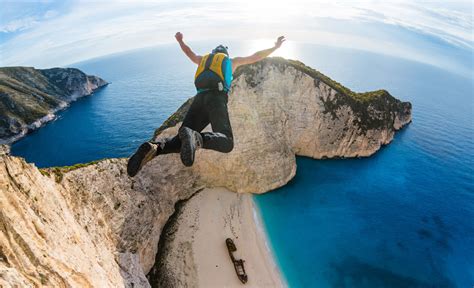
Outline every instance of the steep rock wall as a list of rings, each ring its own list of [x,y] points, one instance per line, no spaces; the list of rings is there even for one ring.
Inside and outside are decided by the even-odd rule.
[[[204,187],[196,186],[196,177],[186,170],[175,159],[167,159],[167,164],[153,167],[157,175],[144,174],[131,180],[126,174],[125,159],[111,159],[76,169],[70,168],[38,170],[34,165],[26,163],[20,158],[4,155],[0,159],[0,287],[70,287],[148,287],[148,282],[145,276],[153,266],[161,231],[167,220],[174,211],[174,204],[178,201],[186,198]]]

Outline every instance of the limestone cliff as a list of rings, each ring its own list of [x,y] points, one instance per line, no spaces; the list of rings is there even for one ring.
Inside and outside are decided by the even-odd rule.
[[[188,198],[205,187],[222,186],[237,192],[262,193],[284,185],[296,172],[295,155],[303,155],[315,158],[369,156],[391,141],[395,131],[411,120],[411,104],[397,100],[384,90],[371,93],[357,94],[300,63],[281,59],[268,59],[257,64],[244,67],[236,73],[229,104],[229,111],[235,137],[235,149],[229,154],[200,150],[194,167],[188,168],[182,165],[177,154],[163,155],[154,159],[133,180],[127,176],[125,170],[126,159],[109,159],[87,165],[39,170],[32,164],[27,164],[23,159],[6,155],[0,155],[0,287],[33,287],[38,286],[61,287],[149,287],[145,276],[153,266],[162,229],[174,210],[175,202]],[[175,133],[191,100],[186,103],[158,129],[155,137],[166,137]]]
[[[268,58],[256,64],[237,69],[229,99],[229,112],[235,143],[233,153],[225,154],[206,150],[198,151],[197,160],[193,168],[207,186],[222,186],[237,192],[261,193],[282,186],[294,176],[296,169],[295,155],[308,156],[316,159],[340,157],[354,157],[369,156],[393,139],[395,131],[411,121],[411,103],[398,101],[385,90],[363,93],[356,93],[299,62],[277,58]],[[179,125],[192,102],[191,98],[155,132],[155,139],[175,134]]]
[[[69,68],[35,69],[31,67],[4,67],[0,69],[0,143],[10,143],[18,139],[24,135],[29,131],[39,128],[42,124],[53,119],[55,112],[67,106],[70,102],[75,100],[80,97],[92,94],[94,90],[107,84],[107,82],[100,78],[95,76],[89,76],[77,69]]]
[[[34,165],[25,163],[23,159],[2,154],[0,163],[0,287],[148,287],[148,282],[145,276],[153,266],[161,231],[168,218],[174,211],[174,203],[188,197],[201,188],[197,184],[195,176],[172,157],[162,160],[170,162],[160,166],[152,162],[154,172],[159,174],[144,173],[132,180],[126,174],[125,159],[112,159],[89,165],[39,170]]]

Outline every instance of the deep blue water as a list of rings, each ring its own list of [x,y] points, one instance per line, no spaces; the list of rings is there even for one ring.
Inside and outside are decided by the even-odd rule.
[[[336,60],[334,64],[316,59],[310,63],[358,92],[384,87],[399,99],[411,101],[413,105],[413,123],[397,134],[394,141],[372,157],[361,159],[319,160],[297,158],[297,175],[286,187],[256,197],[274,251],[291,287],[472,287],[474,282],[474,169],[473,80],[460,77],[426,65],[354,51],[333,51],[326,54]]]
[[[398,98],[413,103],[413,123],[397,134],[394,141],[372,157],[363,159],[321,160],[298,158],[298,174],[287,186],[254,198],[257,202],[277,260],[291,287],[471,287],[474,283],[474,156],[473,81],[428,65],[361,51],[306,45],[300,45],[296,51],[299,59],[354,90],[363,91],[385,88]],[[192,82],[194,70],[193,64],[173,45],[108,56],[74,65],[87,73],[101,76],[112,84],[91,96],[79,100],[61,113],[59,119],[34,132],[12,146],[12,153],[23,157],[41,167],[71,164],[109,157],[126,157],[143,141],[150,138],[154,130],[186,99],[194,94]]]

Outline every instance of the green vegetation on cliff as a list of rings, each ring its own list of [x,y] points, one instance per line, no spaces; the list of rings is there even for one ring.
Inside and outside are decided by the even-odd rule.
[[[312,77],[317,81],[321,81],[341,94],[346,95],[358,101],[369,101],[381,96],[388,95],[390,94],[384,89],[374,91],[359,93],[353,91],[334,80],[330,78],[322,73],[310,67],[299,61],[295,60],[290,60],[279,57],[271,57],[263,60],[254,64],[241,66],[238,68],[234,74],[234,78],[236,78],[242,74],[250,75],[246,78],[250,83],[252,80],[247,78],[252,77],[254,73],[252,73],[254,67],[260,68],[264,65],[272,64],[279,68],[283,69],[284,67],[289,66],[293,67],[298,70]]]
[[[96,164],[100,162],[100,160],[96,160],[98,161],[93,161],[86,163],[80,163],[69,166],[61,166],[51,167],[39,169],[40,173],[44,175],[49,177],[51,174],[55,176],[55,180],[59,183],[62,180],[63,174],[74,170],[92,165]]]
[[[52,119],[52,115],[55,111],[64,107],[70,102],[79,97],[91,94],[95,88],[96,89],[108,83],[102,79],[94,76],[90,76],[75,68],[66,68],[36,69],[32,67],[0,67],[0,143],[4,142],[9,143],[16,137],[20,136],[29,130],[34,129],[42,123],[38,122],[44,122]]]

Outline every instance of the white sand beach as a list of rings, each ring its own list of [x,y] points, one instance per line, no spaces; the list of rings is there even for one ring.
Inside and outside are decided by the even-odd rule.
[[[259,223],[251,194],[238,194],[222,188],[213,189],[205,189],[196,195],[183,206],[177,220],[176,230],[168,241],[166,262],[170,263],[171,272],[183,286],[218,287],[286,287],[285,282],[274,261],[273,256],[266,244],[266,236]],[[236,275],[233,264],[230,259],[225,242],[228,237],[233,239],[238,250],[233,255],[238,259],[243,259],[248,278],[247,284],[242,284]]]

